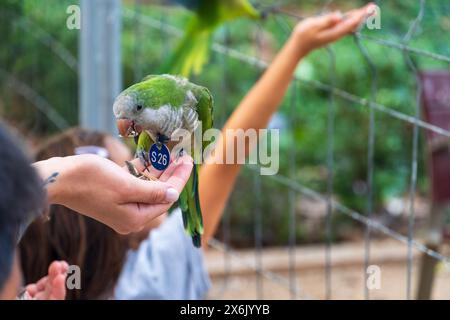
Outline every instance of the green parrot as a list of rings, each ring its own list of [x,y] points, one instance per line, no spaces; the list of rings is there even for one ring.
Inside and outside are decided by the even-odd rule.
[[[241,17],[246,17],[254,19],[258,19],[262,18],[262,14],[255,9],[248,0],[177,0],[177,2],[194,11],[194,15],[188,23],[185,34],[176,48],[174,52],[163,66],[162,71],[163,72],[189,77],[192,72],[196,74],[200,73],[203,66],[208,60],[209,52],[209,47],[214,30],[219,26],[228,21]]]
[[[133,136],[137,145],[136,154],[146,168],[150,166],[149,150],[153,144],[172,144],[171,139],[178,129],[183,129],[192,134],[201,122],[202,133],[213,126],[213,97],[207,88],[192,83],[181,77],[165,74],[163,75],[151,75],[144,78],[142,82],[137,83],[124,90],[116,99],[113,106],[113,111],[116,118],[119,132],[122,136]],[[192,237],[193,243],[196,247],[201,247],[201,236],[203,232],[203,222],[199,199],[198,182],[198,174],[199,164],[194,163],[194,168],[188,181],[179,198],[178,203],[182,213],[184,226],[188,234]],[[208,143],[203,141],[201,146],[205,148]],[[192,144],[192,138],[186,142]]]

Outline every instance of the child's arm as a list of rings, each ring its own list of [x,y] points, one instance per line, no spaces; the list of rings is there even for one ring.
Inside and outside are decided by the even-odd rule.
[[[368,13],[374,11],[370,4],[362,8],[348,12],[344,17],[339,13],[334,13],[307,19],[299,23],[295,28],[289,39],[264,74],[245,97],[230,117],[222,130],[222,139],[218,141],[214,157],[220,159],[225,155],[227,151],[234,147],[234,139],[227,140],[224,133],[229,129],[241,129],[246,130],[250,128],[259,129],[265,128],[273,114],[278,108],[289,85],[298,62],[311,51],[335,41],[355,30],[364,19]],[[200,198],[204,222],[204,228],[203,243],[206,244],[215,231],[219,222],[241,166],[237,164],[213,164],[216,162],[211,160],[211,164],[205,163],[200,170]],[[247,146],[245,151],[247,156],[253,146]],[[222,154],[218,151],[222,150]]]

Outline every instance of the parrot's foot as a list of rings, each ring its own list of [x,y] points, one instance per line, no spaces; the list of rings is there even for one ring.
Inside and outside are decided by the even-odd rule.
[[[191,236],[193,244],[196,248],[200,248],[201,246],[202,241],[201,240],[201,235],[199,233],[195,232],[194,235]]]
[[[133,164],[129,161],[125,161],[125,163],[130,174],[131,174],[136,177],[140,177],[140,175],[141,175]]]
[[[143,172],[141,175],[140,179],[151,181],[159,181],[159,179],[156,179],[158,178],[152,176],[149,172]]]
[[[144,172],[140,173],[133,164],[129,161],[125,161],[127,168],[130,173],[131,174],[136,177],[143,180],[158,181],[158,179],[152,176],[149,172],[148,168],[146,168],[148,172]]]
[[[141,150],[138,150],[136,153],[137,157],[139,158],[141,162],[144,166],[144,171],[149,172],[149,167],[150,169],[151,164],[149,160],[148,156],[146,152]]]
[[[151,163],[150,162],[145,160],[145,161],[142,162],[144,166],[143,172],[151,173],[150,172]]]
[[[165,144],[169,142],[170,140],[170,138],[163,134],[159,134],[158,132],[157,137],[157,143],[160,144]]]

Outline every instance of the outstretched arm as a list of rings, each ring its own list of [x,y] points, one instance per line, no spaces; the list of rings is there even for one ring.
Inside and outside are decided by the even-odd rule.
[[[241,166],[237,164],[214,164],[216,158],[223,159],[227,152],[234,148],[234,139],[226,139],[225,132],[229,129],[261,129],[266,127],[271,117],[278,108],[285,94],[297,65],[301,59],[313,50],[333,42],[354,31],[367,15],[373,12],[373,4],[348,12],[345,16],[339,13],[332,13],[318,17],[308,18],[298,24],[288,40],[264,74],[244,98],[230,117],[222,130],[222,137],[216,145],[216,151],[211,162],[203,165],[200,171],[200,195],[201,205],[204,217],[204,228],[203,243],[207,243],[208,239],[213,236],[224,210],[226,203],[234,185]],[[246,145],[245,156],[247,156],[254,146]]]

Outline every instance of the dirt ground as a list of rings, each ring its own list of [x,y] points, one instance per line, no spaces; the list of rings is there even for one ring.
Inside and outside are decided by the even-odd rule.
[[[211,276],[212,286],[209,295],[209,299],[289,299],[293,297],[289,289],[289,255],[287,249],[276,248],[274,249],[265,249],[262,256],[262,269],[269,272],[268,276],[257,277],[254,270],[255,264],[255,252],[250,250],[242,251],[235,251],[228,261],[228,278],[225,265],[224,253],[211,249],[206,255],[206,263]],[[374,241],[371,247],[371,264],[380,267],[380,288],[369,290],[370,299],[406,299],[407,269],[407,249],[405,245],[391,240],[387,241]],[[364,299],[364,243],[346,243],[334,246],[332,250],[331,295],[332,299]],[[297,288],[297,299],[322,299],[326,297],[325,289],[324,246],[307,246],[296,248],[295,253],[295,281]],[[436,277],[434,282],[433,299],[450,299],[450,268],[440,264],[436,268]],[[415,295],[416,284],[419,273],[418,263],[420,256],[420,252],[414,252],[414,264],[412,273],[413,283],[412,295]]]

